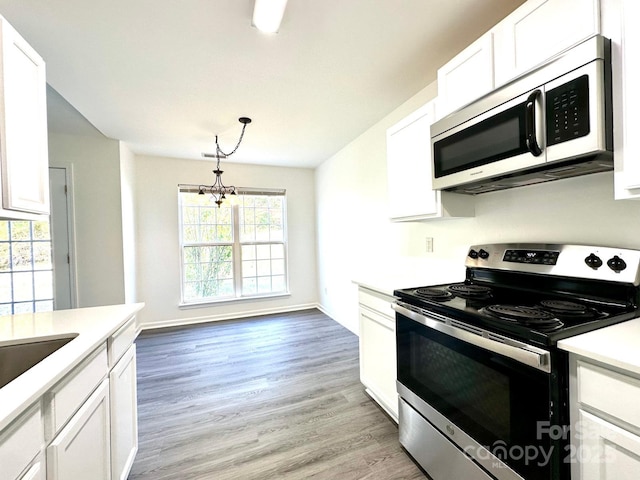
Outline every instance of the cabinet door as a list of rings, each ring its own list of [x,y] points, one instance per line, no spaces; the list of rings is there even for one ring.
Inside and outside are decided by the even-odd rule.
[[[81,479],[110,480],[110,439],[109,416],[109,380],[105,379],[56,437],[47,449],[47,478],[53,480],[74,480]]]
[[[32,464],[30,468],[27,471],[19,480],[45,480],[46,476],[46,470],[44,466],[44,459],[42,453]]]
[[[569,460],[574,461],[574,472],[578,472],[577,479],[582,480],[637,480],[640,476],[640,437],[633,434],[581,409],[579,413],[578,436],[582,439],[571,453]]]
[[[430,126],[433,121],[434,104],[430,102],[391,128],[387,132],[387,165],[390,218],[399,219],[432,215],[437,215],[439,211],[439,193],[432,190],[432,175]]]
[[[620,18],[620,24],[614,26],[611,31],[604,32],[612,41],[613,97],[614,127],[615,195],[616,199],[640,198],[640,140],[637,133],[640,127],[640,115],[638,115],[638,105],[640,105],[640,62],[640,30],[637,24],[637,20],[640,16],[640,3],[636,0],[622,0],[620,10],[612,12],[612,16]],[[602,7],[611,10],[616,3],[606,2]]]
[[[137,416],[136,353],[135,344],[129,348],[110,373],[111,453],[111,471],[113,480],[126,480],[133,463],[138,447]]]
[[[529,0],[498,24],[495,30],[495,78],[496,86],[500,86],[526,71],[544,62],[555,55],[595,34],[600,33],[600,17],[599,0]]]
[[[367,387],[374,398],[394,419],[398,419],[398,399],[396,387],[396,349],[394,320],[383,316],[365,307],[360,306],[360,370],[361,382]]]
[[[473,43],[437,71],[438,93],[438,108],[437,117],[441,118],[493,90],[494,86],[493,43],[493,32],[488,32]]]
[[[0,152],[2,168],[2,206],[4,210],[49,214],[48,157],[46,114],[46,81],[44,61],[6,21],[0,17],[1,39],[2,43],[0,69]]]

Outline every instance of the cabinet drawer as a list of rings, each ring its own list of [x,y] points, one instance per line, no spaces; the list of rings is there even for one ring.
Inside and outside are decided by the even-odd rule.
[[[42,424],[40,403],[39,402],[23,414],[0,435],[0,476],[4,479],[16,479],[38,454],[44,442],[44,435]]]
[[[394,300],[394,298],[371,290],[361,288],[359,290],[359,303],[364,306],[381,314],[392,319],[395,319],[395,312],[391,309],[391,304]]]
[[[47,394],[50,402],[50,419],[47,425],[50,429],[47,433],[47,439],[52,438],[91,394],[98,385],[106,376],[108,372],[107,352],[106,345],[102,345],[73,371],[67,379],[58,384]]]
[[[108,341],[109,363],[109,367],[112,368],[127,350],[135,340],[136,328],[136,324],[135,317],[132,317],[117,331],[110,337]]]
[[[582,361],[577,361],[578,401],[584,406],[589,406],[634,426],[640,429],[640,411],[637,407],[640,403],[640,379],[614,372]]]

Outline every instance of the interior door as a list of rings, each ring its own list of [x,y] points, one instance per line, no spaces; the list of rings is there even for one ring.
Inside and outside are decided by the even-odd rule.
[[[54,310],[74,308],[75,304],[73,292],[73,285],[71,245],[71,230],[69,197],[68,196],[69,188],[67,184],[67,169],[59,167],[49,167],[51,205],[51,215],[50,219],[52,240],[54,285]]]

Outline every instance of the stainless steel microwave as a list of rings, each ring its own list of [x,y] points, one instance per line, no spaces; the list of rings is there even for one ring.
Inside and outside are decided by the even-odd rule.
[[[540,68],[535,69],[433,124],[431,130],[433,188],[439,190],[446,190],[470,194],[477,194],[609,170],[613,170],[613,146],[610,41],[602,36],[595,36],[560,55]]]

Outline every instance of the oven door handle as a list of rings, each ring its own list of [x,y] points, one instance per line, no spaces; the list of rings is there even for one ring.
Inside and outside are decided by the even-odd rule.
[[[442,333],[485,350],[499,354],[547,373],[551,372],[550,352],[482,329],[471,325],[468,330],[450,324],[451,320],[433,313],[429,312],[427,316],[398,304],[391,304],[392,309],[398,313],[427,327],[438,331]]]

